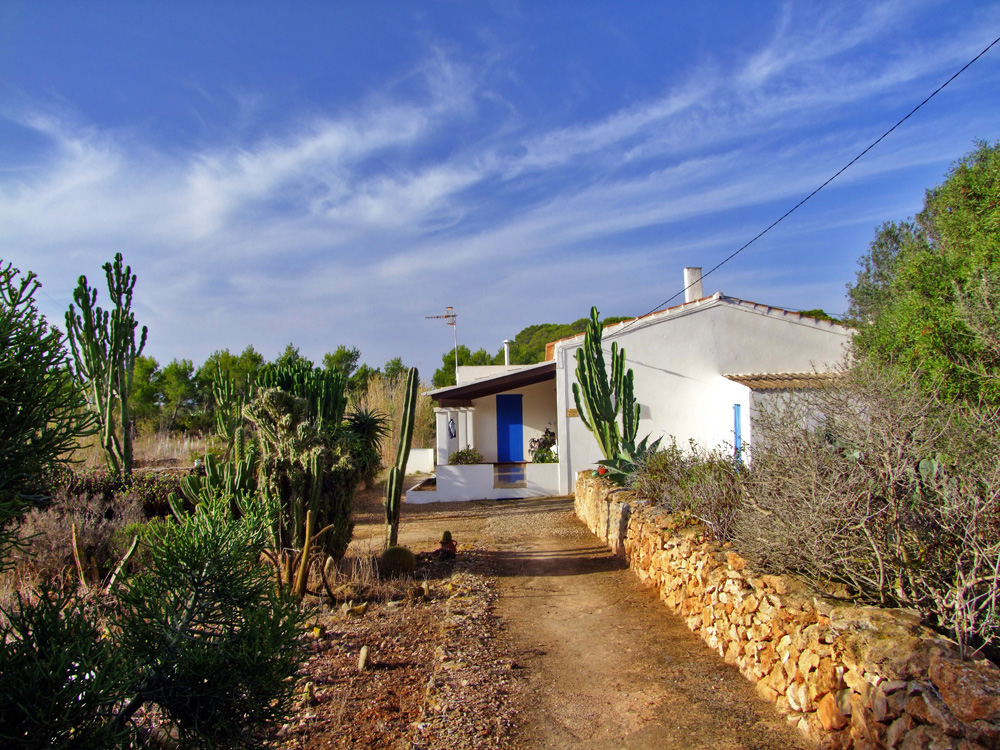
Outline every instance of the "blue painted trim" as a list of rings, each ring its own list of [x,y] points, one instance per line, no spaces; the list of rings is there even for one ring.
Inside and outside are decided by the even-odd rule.
[[[497,394],[496,399],[497,423],[497,440],[498,462],[519,462],[524,460],[522,394]]]
[[[742,459],[742,439],[741,416],[741,404],[734,404],[733,408],[734,416],[734,458],[739,463]]]

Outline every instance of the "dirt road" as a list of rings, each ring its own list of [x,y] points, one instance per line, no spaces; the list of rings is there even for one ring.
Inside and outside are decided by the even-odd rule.
[[[772,750],[809,747],[770,706],[756,696],[747,680],[713,653],[658,601],[653,591],[643,588],[621,560],[611,555],[574,516],[570,499],[548,499],[405,507],[400,542],[423,550],[446,528],[499,581],[499,605],[509,648],[524,671],[526,694],[517,744],[525,748],[664,749]]]

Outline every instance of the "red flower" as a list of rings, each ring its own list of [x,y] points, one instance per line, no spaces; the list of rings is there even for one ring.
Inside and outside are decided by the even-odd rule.
[[[603,475],[607,473],[608,473],[608,469],[604,466],[602,465],[597,469],[598,475]]]

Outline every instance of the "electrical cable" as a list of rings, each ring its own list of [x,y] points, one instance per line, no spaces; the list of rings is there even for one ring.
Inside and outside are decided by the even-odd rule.
[[[926,104],[1000,41],[998,36],[978,54],[961,68],[877,139],[829,178],[768,226],[747,242],[709,270],[701,275],[699,281],[711,274],[733,259],[789,216],[823,189],[864,156],[901,125]],[[637,317],[609,337],[617,337],[641,319],[662,309],[696,283],[697,281],[686,286],[678,292],[643,315]]]

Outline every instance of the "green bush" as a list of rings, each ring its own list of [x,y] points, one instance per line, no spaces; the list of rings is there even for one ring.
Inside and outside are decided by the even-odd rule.
[[[136,712],[148,705],[175,728],[182,747],[244,748],[264,745],[270,732],[289,714],[294,675],[303,658],[296,642],[305,618],[297,602],[276,589],[270,569],[259,561],[276,514],[256,503],[254,511],[236,522],[231,515],[228,497],[205,501],[183,524],[162,521],[147,527],[148,569],[123,585],[105,612],[71,594],[43,588],[36,596],[20,597],[0,622],[0,747],[73,748],[143,746],[150,727]]]
[[[115,720],[116,702],[129,694],[135,682],[135,673],[120,655],[112,642],[102,637],[95,615],[85,607],[83,601],[70,593],[44,587],[29,599],[18,595],[15,607],[4,611],[0,623],[0,723],[0,747],[26,750],[36,748],[106,748],[126,746],[128,731]]]
[[[296,644],[304,617],[297,601],[277,590],[269,570],[259,562],[274,518],[262,513],[248,514],[238,521],[231,519],[229,498],[204,503],[182,524],[166,524],[152,531],[149,570],[128,582],[119,595],[119,605],[113,624],[113,637],[123,656],[133,664],[141,677],[135,695],[121,714],[126,719],[144,703],[156,704],[177,727],[183,747],[243,748],[262,744],[267,730],[285,718],[290,709],[294,675],[303,657]]]
[[[449,463],[459,465],[471,465],[484,463],[485,460],[482,454],[475,449],[470,447],[452,452],[449,457]]]
[[[19,270],[0,262],[0,570],[10,561],[9,553],[16,547],[18,537],[14,522],[27,507],[20,497],[47,492],[57,471],[67,463],[66,457],[80,438],[95,431],[94,418],[86,413],[84,395],[70,373],[68,356],[61,334],[38,313],[34,297],[40,286],[32,272],[21,278]]]

